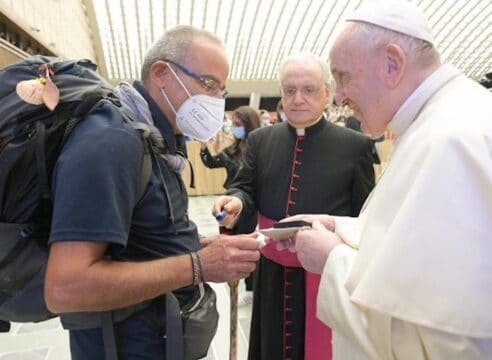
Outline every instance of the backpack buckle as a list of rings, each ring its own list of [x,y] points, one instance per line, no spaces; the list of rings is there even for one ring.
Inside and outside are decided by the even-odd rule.
[[[20,235],[22,239],[26,239],[32,236],[34,229],[33,231],[32,227],[29,226],[21,230]]]

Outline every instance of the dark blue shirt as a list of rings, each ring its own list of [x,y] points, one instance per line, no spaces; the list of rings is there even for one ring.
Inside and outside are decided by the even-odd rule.
[[[103,242],[109,243],[113,257],[134,260],[148,260],[199,250],[198,234],[195,224],[188,219],[187,211],[188,201],[185,188],[180,175],[170,169],[164,159],[157,156],[167,188],[167,194],[164,189],[158,167],[153,163],[151,177],[145,192],[141,199],[137,199],[143,153],[143,142],[140,135],[131,124],[124,121],[119,111],[111,104],[103,102],[83,121],[74,130],[62,151],[55,166],[52,182],[54,209],[50,242],[72,240]],[[161,113],[159,121],[163,121]]]
[[[199,250],[199,243],[196,225],[187,218],[188,201],[187,194],[180,174],[173,172],[159,153],[153,158],[152,172],[143,196],[138,195],[140,183],[144,148],[141,136],[111,103],[102,101],[72,132],[56,163],[52,180],[53,204],[54,208],[50,242],[77,240],[110,243],[109,251],[113,259],[123,259],[137,261],[155,259]],[[118,342],[118,352],[121,359],[132,359],[144,353],[150,358],[165,358],[165,309],[163,299],[158,299],[141,312],[115,325],[115,331]],[[70,330],[71,355],[73,359],[105,359],[101,328]],[[141,86],[136,86],[149,103],[155,124],[163,134],[168,151],[174,154],[183,144],[169,131],[171,127],[156,105]],[[197,287],[189,286],[174,292],[181,304],[188,302]],[[149,327],[145,319],[144,315],[160,324],[157,329]],[[78,326],[76,319],[72,318],[72,326]],[[193,277],[190,271],[190,284]]]

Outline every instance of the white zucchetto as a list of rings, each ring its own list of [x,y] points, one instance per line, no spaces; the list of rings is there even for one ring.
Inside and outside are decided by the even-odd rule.
[[[431,29],[422,11],[415,5],[405,0],[380,0],[372,1],[366,0],[357,10],[347,16],[346,21],[357,21],[369,23],[429,42],[433,45],[434,39]]]

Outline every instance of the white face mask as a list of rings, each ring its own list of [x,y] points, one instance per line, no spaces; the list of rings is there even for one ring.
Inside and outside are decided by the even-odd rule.
[[[222,128],[225,108],[225,99],[220,99],[203,94],[191,95],[182,82],[170,66],[168,67],[172,72],[189,97],[179,108],[177,111],[171,103],[167,95],[161,87],[161,92],[171,108],[176,115],[176,125],[184,135],[202,142],[206,142],[216,135],[218,131]]]

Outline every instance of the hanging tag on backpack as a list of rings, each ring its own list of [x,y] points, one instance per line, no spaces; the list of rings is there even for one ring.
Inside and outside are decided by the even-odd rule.
[[[16,86],[16,92],[21,99],[26,102],[33,105],[40,105],[44,103],[43,96],[45,85],[45,78],[41,77],[35,79],[20,81]]]
[[[30,104],[37,105],[45,104],[45,105],[51,112],[55,109],[59,102],[60,98],[60,93],[58,88],[51,79],[53,72],[45,63],[39,68],[40,76],[36,79],[26,80],[19,82],[16,86],[16,92],[22,100]]]
[[[59,89],[51,79],[50,73],[50,69],[46,68],[46,74],[44,90],[42,94],[43,101],[50,111],[53,111],[59,103],[60,95]]]

